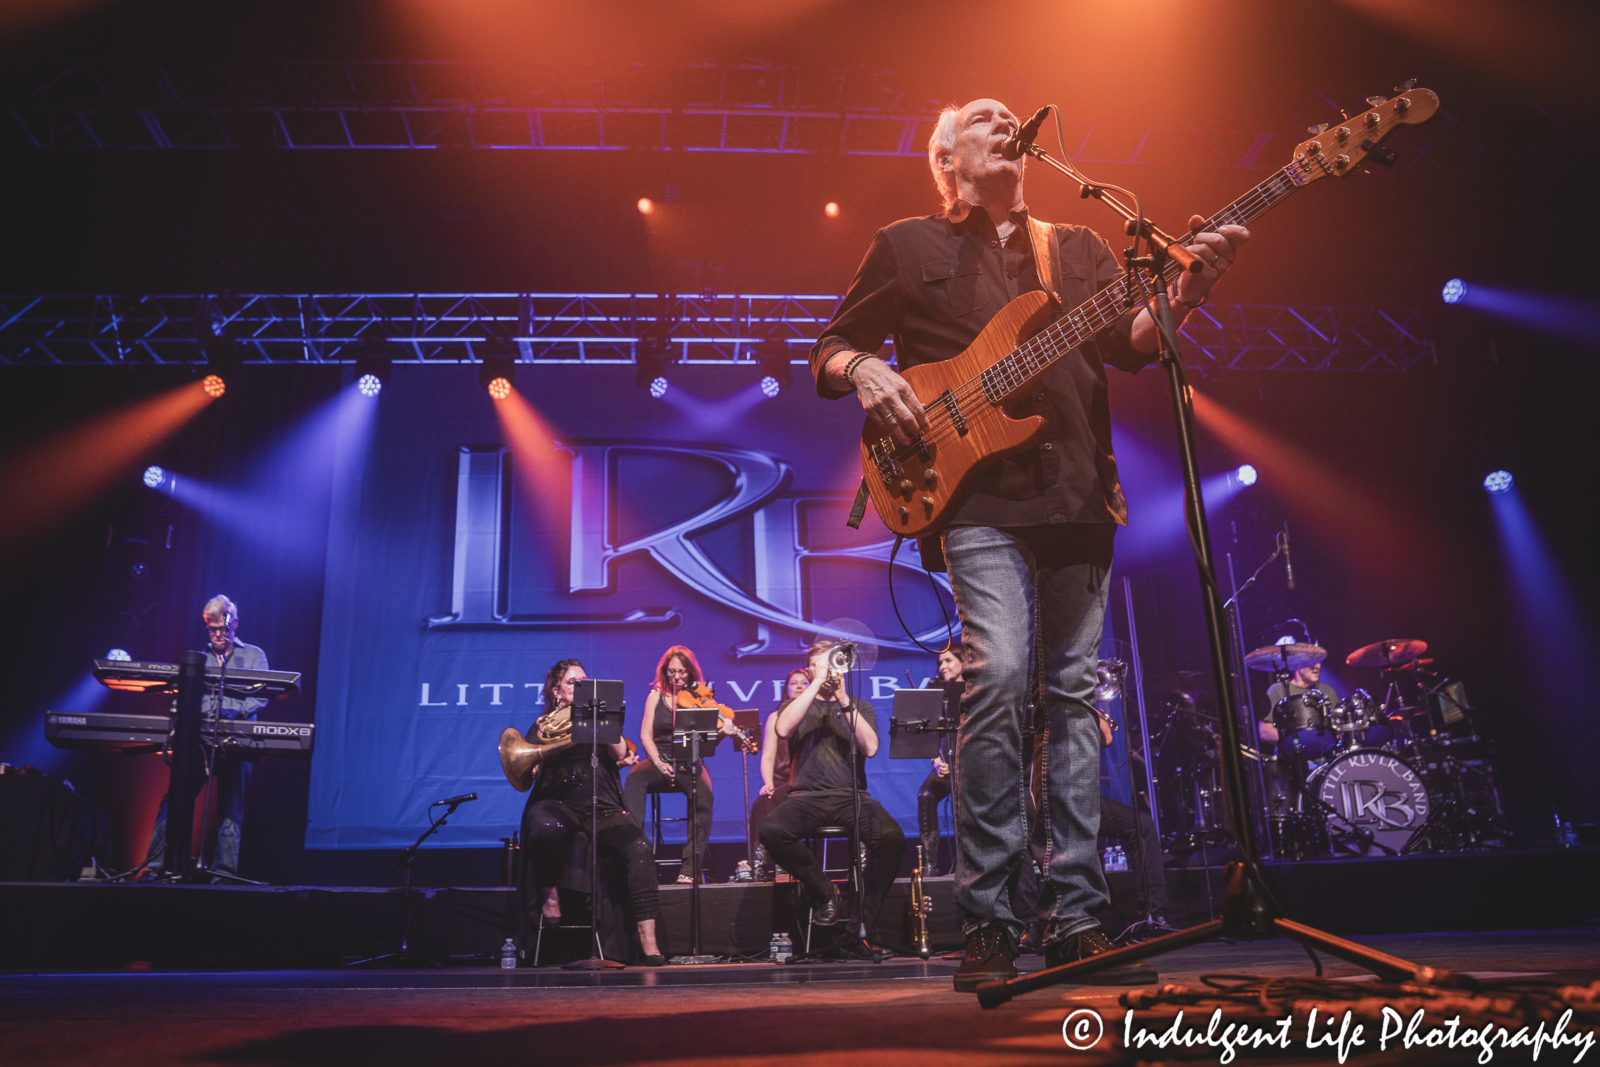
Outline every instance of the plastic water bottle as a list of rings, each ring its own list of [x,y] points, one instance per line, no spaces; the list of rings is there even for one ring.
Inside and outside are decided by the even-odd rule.
[[[1111,871],[1115,870],[1115,847],[1109,847],[1104,850],[1102,861],[1102,866],[1104,871]]]
[[[755,858],[753,873],[754,881],[766,881],[767,870],[768,866],[767,853],[763,844],[757,843],[754,854]]]
[[[790,936],[786,933],[779,935],[778,957],[777,961],[781,963],[789,963],[793,958],[793,945]]]
[[[1116,846],[1117,864],[1117,870],[1125,872],[1129,870],[1128,861],[1126,851],[1123,846]]]
[[[775,932],[771,937],[769,944],[769,952],[768,959],[772,962],[778,962],[781,944],[781,936]]]
[[[507,938],[501,948],[500,953],[500,966],[502,970],[514,970],[517,965],[517,950],[512,938]]]

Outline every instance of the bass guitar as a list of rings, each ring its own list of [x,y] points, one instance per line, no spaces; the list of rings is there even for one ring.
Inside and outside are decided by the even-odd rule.
[[[860,453],[865,484],[877,514],[892,533],[913,539],[937,532],[949,521],[979,469],[993,460],[1036,446],[1049,429],[1044,417],[1013,418],[1004,411],[1053,364],[1109,326],[1138,300],[1129,300],[1122,285],[1112,285],[1070,311],[1057,315],[1046,292],[1025,293],[1002,308],[967,349],[951,359],[901,370],[924,408],[929,429],[902,447],[875,420],[868,418],[861,434]],[[1439,99],[1431,90],[1409,88],[1390,99],[1368,98],[1372,109],[1332,129],[1324,128],[1296,147],[1293,160],[1177,242],[1188,245],[1196,233],[1255,220],[1302,187],[1323,178],[1346,176],[1369,157],[1388,165],[1395,154],[1378,143],[1398,126],[1425,122],[1438,111]],[[1170,261],[1164,273],[1168,283],[1176,279],[1181,268]]]

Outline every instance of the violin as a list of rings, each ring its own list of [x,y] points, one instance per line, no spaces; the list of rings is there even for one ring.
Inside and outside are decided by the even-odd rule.
[[[698,708],[713,707],[717,708],[719,720],[734,724],[733,710],[717,701],[709,685],[702,683],[692,683],[677,690],[674,705],[679,708]],[[741,751],[747,754],[755,754],[759,749],[759,738],[752,735],[750,731],[735,726],[735,734]]]

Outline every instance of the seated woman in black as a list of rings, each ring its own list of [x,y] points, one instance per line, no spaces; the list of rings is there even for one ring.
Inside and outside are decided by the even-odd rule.
[[[627,743],[600,747],[598,793],[591,784],[589,749],[569,741],[547,754],[539,764],[523,819],[523,844],[535,891],[543,897],[543,914],[548,925],[561,917],[556,889],[577,831],[596,835],[600,855],[619,858],[625,866],[630,904],[646,966],[659,966],[664,962],[656,938],[659,901],[651,845],[623,806],[618,766],[631,759]],[[570,710],[575,683],[588,677],[578,659],[565,659],[554,665],[547,675],[544,691],[546,713],[528,734],[528,740],[542,743],[571,734]]]

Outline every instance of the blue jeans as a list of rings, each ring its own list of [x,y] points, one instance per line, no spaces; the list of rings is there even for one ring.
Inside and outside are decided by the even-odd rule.
[[[253,763],[224,755],[218,755],[214,763],[215,785],[220,822],[218,826],[212,869],[237,875],[240,849],[244,800]],[[149,865],[158,872],[168,867],[164,853],[168,816],[168,796],[164,793],[158,810],[148,855],[159,857]],[[196,803],[205,803],[206,793],[203,779]]]
[[[968,934],[983,924],[1002,922],[1020,934],[1023,922],[1012,912],[1011,897],[1028,860],[1027,768],[1032,754],[1021,751],[1032,678],[1037,674],[1042,703],[1039,726],[1049,734],[1042,769],[1045,801],[1040,814],[1044,830],[1049,928],[1045,940],[1055,941],[1099,926],[1089,911],[1106,903],[1108,894],[1096,846],[1099,818],[1099,736],[1092,703],[1107,594],[1114,525],[1059,524],[1005,529],[974,526],[954,526],[944,534],[944,551],[962,623],[966,687],[954,764],[958,855],[955,894]]]

